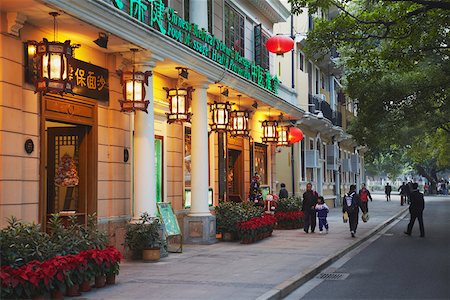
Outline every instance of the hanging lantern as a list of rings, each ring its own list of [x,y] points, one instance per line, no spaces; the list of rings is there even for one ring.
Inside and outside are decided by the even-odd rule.
[[[249,119],[249,113],[248,111],[244,111],[236,110],[237,111],[233,111],[230,113],[231,125],[231,135],[234,136],[248,137],[249,135],[248,123]]]
[[[145,87],[148,83],[148,78],[152,75],[152,71],[140,72],[136,72],[133,67],[133,71],[129,71],[121,72],[121,83],[123,90],[123,96],[124,100],[119,100],[121,108],[121,112],[132,112],[138,110],[148,113],[147,109],[149,104],[149,100],[145,100]]]
[[[169,103],[169,113],[166,113],[167,121],[169,124],[178,122],[182,123],[183,122],[189,122],[192,114],[189,112],[190,104],[192,98],[192,94],[193,89],[189,87],[189,88],[172,89],[164,88],[166,90]]]
[[[288,36],[279,34],[276,35],[271,37],[266,41],[266,47],[269,52],[274,53],[278,55],[283,55],[283,54],[292,50],[294,46],[294,40]]]
[[[231,136],[235,136],[248,137],[249,135],[248,120],[249,122],[249,113],[250,112],[246,111],[239,110],[240,104],[240,100],[242,95],[237,95],[239,99],[239,103],[238,110],[235,110],[230,113]]]
[[[278,137],[277,146],[289,146],[290,144],[289,138],[290,130],[291,126],[279,126],[277,130],[278,130]]]
[[[303,138],[303,133],[299,128],[295,127],[291,127],[289,131],[289,140],[290,144],[293,144],[298,142],[302,140]]]
[[[279,122],[275,121],[266,120],[262,122],[263,132],[263,137],[262,139],[263,143],[277,143],[278,141],[278,133],[277,129],[278,123]]]
[[[70,71],[70,67],[68,60],[73,54],[72,48],[70,44],[70,40],[67,40],[63,43],[55,41],[50,42],[44,37],[42,42],[36,43],[35,54],[36,65],[37,69],[35,83],[35,93],[40,92],[44,94],[49,93],[58,93],[62,95],[64,93],[72,93],[73,84],[71,80],[69,80]],[[51,12],[50,15],[52,15],[54,19],[54,38],[56,41],[56,18],[59,14],[56,12]]]
[[[216,132],[227,131],[229,128],[229,117],[231,108],[231,104],[228,102],[223,103],[214,101],[214,103],[210,105],[210,109],[212,113],[212,119],[211,130]]]

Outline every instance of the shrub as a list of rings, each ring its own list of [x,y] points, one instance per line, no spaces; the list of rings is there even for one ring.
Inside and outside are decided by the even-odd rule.
[[[301,198],[299,197],[292,196],[283,199],[279,199],[276,203],[277,203],[275,211],[275,213],[280,212],[285,212],[300,211],[301,209]]]
[[[247,202],[236,203],[234,202],[224,202],[215,207],[217,232],[224,233],[228,232],[235,233],[238,231],[237,224],[242,221],[246,221],[256,217],[260,217],[264,209],[261,207],[254,206],[253,203]]]

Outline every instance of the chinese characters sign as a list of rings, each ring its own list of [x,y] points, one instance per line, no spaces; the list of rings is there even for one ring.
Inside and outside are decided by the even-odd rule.
[[[111,0],[116,8],[128,13],[132,17],[144,24],[149,25],[165,35],[185,45],[204,56],[209,58],[235,73],[255,83],[261,87],[278,95],[278,86],[280,82],[276,76],[271,76],[270,72],[259,65],[248,60],[240,55],[239,51],[227,47],[224,42],[220,40],[206,31],[199,28],[197,24],[190,23],[177,15],[174,9],[165,6],[162,0]]]
[[[72,58],[69,62],[71,67],[71,71],[69,77],[74,83],[73,93],[102,101],[109,101],[109,93],[108,70],[92,64],[88,63]]]

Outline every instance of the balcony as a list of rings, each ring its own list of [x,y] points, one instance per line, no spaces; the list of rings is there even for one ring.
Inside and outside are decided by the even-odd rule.
[[[337,111],[334,111],[333,113],[333,117],[332,121],[333,125],[337,126],[342,127],[342,113]]]
[[[320,97],[316,95],[313,95],[309,94],[308,97],[308,105],[308,111],[314,114],[318,112],[316,111],[321,111],[323,115],[323,117],[331,121],[333,125],[337,126],[342,127],[342,113],[337,111],[333,111],[333,110],[328,102]]]

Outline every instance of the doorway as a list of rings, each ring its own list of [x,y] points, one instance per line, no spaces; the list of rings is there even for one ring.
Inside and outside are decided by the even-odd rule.
[[[77,216],[77,221],[81,224],[85,224],[87,212],[87,191],[88,169],[88,143],[86,137],[90,129],[90,126],[66,124],[57,122],[46,122],[47,140],[47,191],[46,212],[48,221],[51,214],[58,213],[62,216]]]
[[[239,202],[243,200],[243,192],[244,182],[243,158],[242,151],[233,149],[228,149],[227,185],[227,189],[229,200]]]

